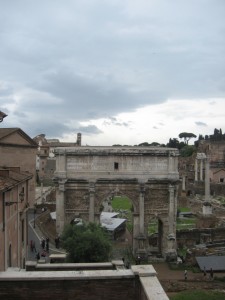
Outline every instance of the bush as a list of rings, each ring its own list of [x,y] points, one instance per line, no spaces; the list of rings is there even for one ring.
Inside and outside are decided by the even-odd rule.
[[[106,230],[99,225],[94,223],[90,223],[87,225],[67,225],[64,230],[62,237],[63,248],[65,249],[68,254],[68,262],[76,263],[83,262],[81,263],[96,262],[104,262],[109,261],[110,253],[111,255],[112,245],[109,236]]]

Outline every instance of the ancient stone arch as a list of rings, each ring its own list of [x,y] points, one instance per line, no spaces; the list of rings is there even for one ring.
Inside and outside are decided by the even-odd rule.
[[[133,254],[149,255],[150,249],[148,238],[147,226],[151,218],[157,217],[161,223],[160,244],[160,250],[163,257],[167,258],[176,255],[176,223],[177,201],[177,193],[179,176],[178,173],[178,153],[177,149],[152,147],[77,147],[73,148],[59,148],[55,149],[56,164],[56,170],[54,179],[56,186],[56,229],[60,235],[66,223],[70,223],[73,218],[78,217],[88,222],[99,222],[102,202],[108,197],[112,197],[120,194],[128,196],[133,205]]]

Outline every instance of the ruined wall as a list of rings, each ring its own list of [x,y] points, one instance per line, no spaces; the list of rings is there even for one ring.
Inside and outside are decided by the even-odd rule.
[[[225,242],[225,229],[223,228],[206,228],[202,229],[198,229],[182,230],[177,231],[177,241],[178,247],[186,246],[188,247],[192,247],[196,245],[197,244],[211,242],[215,242],[220,240],[224,240]]]

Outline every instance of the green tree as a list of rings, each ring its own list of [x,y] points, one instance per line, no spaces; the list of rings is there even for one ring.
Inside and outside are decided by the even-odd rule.
[[[183,157],[188,157],[192,155],[196,150],[196,147],[191,145],[185,145],[180,151],[180,155]]]
[[[179,134],[179,138],[184,139],[185,144],[189,144],[188,143],[191,138],[196,138],[196,135],[192,133],[183,132]]]
[[[68,254],[68,261],[75,263],[81,262],[85,263],[92,262],[103,262],[108,261],[111,253],[112,248],[112,244],[110,240],[109,236],[106,230],[99,225],[95,223],[88,223],[90,224],[78,225],[67,225],[64,230],[61,238],[62,238],[63,247]]]
[[[149,143],[148,142],[144,142],[137,145],[140,146],[144,146],[142,147],[149,146]]]

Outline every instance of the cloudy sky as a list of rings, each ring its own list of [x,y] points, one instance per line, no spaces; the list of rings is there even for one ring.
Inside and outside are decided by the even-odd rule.
[[[213,134],[214,128],[225,130],[225,0],[219,0],[49,0],[0,0],[0,110],[8,114],[0,127],[19,127],[32,137],[42,133],[48,138],[58,138],[62,141],[76,140],[77,133],[81,131],[83,145],[101,145],[126,144],[133,145],[145,142],[167,143],[170,138],[177,138],[180,132],[191,132],[197,135]]]

